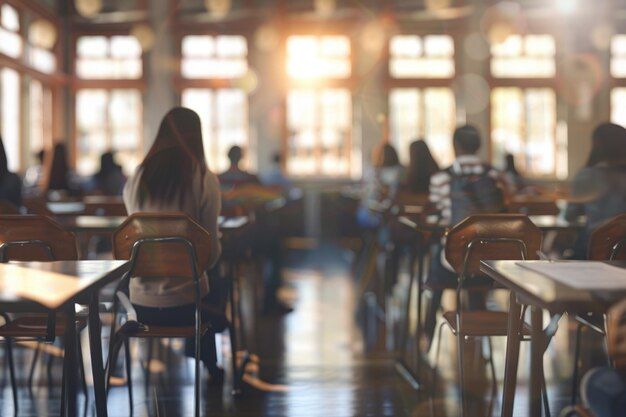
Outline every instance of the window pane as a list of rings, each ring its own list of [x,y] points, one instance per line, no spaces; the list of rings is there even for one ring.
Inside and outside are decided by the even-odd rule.
[[[350,50],[350,40],[345,36],[290,36],[287,40],[287,72],[290,77],[296,79],[344,78],[350,77],[351,73]]]
[[[445,35],[430,35],[423,38],[416,35],[398,35],[391,38],[390,45],[390,52],[389,71],[392,77],[399,78],[448,78],[453,77],[455,72],[454,57],[454,45],[452,37]]]
[[[9,170],[16,171],[20,169],[20,134],[19,130],[20,122],[20,115],[19,111],[20,105],[20,96],[19,92],[20,76],[16,71],[6,68],[0,71],[0,83],[2,116],[2,127],[1,131],[8,162]]]
[[[19,15],[16,9],[8,4],[3,4],[0,10],[1,18],[0,22],[1,26],[9,31],[14,32],[19,32],[20,28]]]
[[[213,172],[220,172],[213,158],[214,153],[212,145],[215,142],[212,128],[213,124],[213,92],[208,89],[185,89],[182,93],[181,101],[182,105],[195,111],[200,116],[205,155],[208,165]]]
[[[83,36],[78,39],[77,44],[76,74],[81,78],[88,79],[137,79],[141,77],[143,72],[143,68],[141,47],[135,36],[114,36],[110,37],[100,36]]]
[[[619,88],[613,88],[611,92],[611,121],[622,126],[626,126],[626,88],[621,87]]]
[[[612,38],[611,45],[611,76],[618,78],[626,78],[626,35],[617,35]]]
[[[22,47],[23,45],[22,40],[18,34],[9,31],[3,28],[0,28],[0,52],[4,54],[13,58],[19,58],[22,53]]]
[[[107,151],[109,147],[107,137],[108,137],[107,126],[107,108],[108,94],[106,90],[96,89],[85,89],[77,92],[76,97],[77,151],[77,170],[80,174],[89,175],[95,172],[98,168],[98,163],[100,154]]]
[[[29,61],[31,66],[38,70],[42,72],[49,73],[53,73],[56,69],[56,58],[54,54],[46,49],[30,46],[29,49]]]
[[[510,88],[495,88],[492,93],[492,157],[494,166],[502,167],[506,153],[512,153],[516,158],[516,162],[521,170],[530,176],[556,176],[556,162],[558,158],[556,146],[556,98],[553,90],[546,88],[523,89],[510,87]]]
[[[493,44],[491,48],[492,55],[491,64],[491,71],[493,75],[497,77],[522,78],[526,77],[539,78],[554,77],[556,72],[555,55],[555,41],[553,37],[549,35],[513,35],[508,37],[505,41],[499,44]]]
[[[287,121],[289,132],[287,155],[287,171],[294,175],[316,175],[338,177],[342,176],[347,177],[353,172],[352,161],[353,149],[351,139],[352,113],[351,95],[348,89],[327,89],[317,90],[304,89],[290,91],[287,98]]]
[[[454,130],[456,121],[454,93],[448,88],[427,88],[423,90],[408,88],[392,89],[389,98],[390,137],[399,154],[402,163],[406,165],[409,163],[409,148],[412,141],[419,139],[425,139],[434,157],[440,166],[448,166],[454,158],[452,146],[452,134]]]
[[[183,56],[181,64],[181,72],[184,77],[189,78],[239,78],[245,75],[248,70],[247,57],[247,42],[244,36],[184,36],[182,43],[182,50]]]

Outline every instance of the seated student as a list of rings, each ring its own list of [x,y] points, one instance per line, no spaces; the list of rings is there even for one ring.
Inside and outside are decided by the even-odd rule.
[[[36,195],[40,193],[41,180],[43,175],[44,167],[44,162],[45,152],[46,151],[42,150],[33,155],[35,156],[36,164],[29,167],[26,171],[24,177],[23,185],[25,190],[29,192],[29,194]]]
[[[22,203],[22,182],[19,176],[9,171],[8,166],[8,162],[2,138],[0,136],[0,200],[4,200],[12,204],[18,209]]]
[[[505,157],[505,169],[503,173],[503,178],[508,188],[509,194],[513,195],[521,191],[525,187],[525,183],[524,179],[517,169],[515,163],[515,156],[509,153]]]
[[[280,187],[284,192],[288,192],[289,190],[293,188],[293,183],[283,173],[281,166],[282,159],[281,154],[277,152],[273,155],[272,160],[273,165],[271,169],[264,173],[260,174],[260,178],[262,185],[270,187]]]
[[[466,125],[456,129],[453,135],[453,145],[456,157],[451,167],[437,173],[431,177],[430,188],[430,200],[439,212],[440,222],[444,224],[454,225],[471,215],[481,213],[493,213],[502,212],[504,208],[504,197],[499,173],[483,162],[477,154],[481,145],[481,139],[480,134],[476,128],[470,125]],[[428,278],[428,282],[437,287],[443,286],[457,288],[457,276],[446,260],[444,251],[445,243],[443,239],[441,244],[434,247],[432,252]],[[433,293],[425,318],[425,334],[432,340],[436,323],[436,313],[440,306],[443,290],[437,289]],[[470,308],[480,308],[484,302],[484,295],[479,292],[470,292],[469,297]]]
[[[123,173],[121,167],[115,162],[113,152],[106,152],[101,155],[100,162],[100,170],[84,185],[87,192],[99,195],[110,196],[117,196],[121,195],[126,182],[126,178]]]
[[[571,189],[571,202],[568,206],[565,214],[567,219],[571,221],[582,215],[587,215],[587,228],[578,238],[574,250],[574,258],[579,259],[586,259],[588,237],[591,232],[606,220],[626,211],[626,129],[618,125],[610,123],[605,123],[598,126],[592,134],[592,147],[586,167],[579,171],[575,177]]]
[[[256,175],[247,172],[240,168],[240,163],[244,156],[243,149],[238,146],[232,146],[228,152],[228,158],[230,162],[230,167],[218,176],[221,186],[225,189],[231,189],[242,185],[251,184],[260,184],[260,182]]]
[[[62,143],[57,143],[54,147],[52,160],[47,178],[47,183],[44,189],[49,197],[57,197],[75,196],[80,194],[80,186],[77,174],[71,170],[68,161],[66,146]]]
[[[204,227],[211,235],[210,265],[215,265],[221,253],[218,226],[218,217],[221,206],[221,196],[217,178],[208,168],[205,160],[200,121],[197,113],[185,108],[174,108],[163,118],[153,145],[133,177],[129,179],[124,189],[124,201],[129,214],[142,211],[155,212],[184,212]],[[130,299],[135,307],[140,323],[169,326],[193,325],[195,321],[194,284],[190,281],[180,283],[180,279],[165,278],[145,280],[134,278],[130,284]],[[223,374],[216,364],[215,331],[226,325],[214,316],[202,318],[212,323],[212,331],[203,337],[201,359],[213,377],[219,382]],[[209,294],[209,281],[205,272],[201,284],[204,300],[209,305],[215,305],[213,284]],[[186,353],[193,352],[193,341],[188,340]]]
[[[406,187],[407,191],[417,194],[428,194],[431,176],[439,171],[439,167],[432,155],[426,142],[422,138],[411,143],[409,150],[409,155],[410,159],[406,177]]]

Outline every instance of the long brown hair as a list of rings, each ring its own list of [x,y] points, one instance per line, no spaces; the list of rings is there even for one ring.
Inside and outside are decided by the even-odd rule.
[[[50,167],[47,188],[49,190],[63,190],[70,191],[70,187],[68,179],[70,169],[67,156],[67,151],[66,146],[62,143],[58,143],[54,146],[53,155]]]
[[[430,177],[437,172],[439,168],[431,153],[427,144],[422,138],[411,143],[409,150],[410,161],[409,163],[406,182],[409,189],[412,193],[423,194],[428,193],[430,181]]]
[[[140,205],[147,199],[158,202],[166,202],[178,195],[181,203],[190,190],[194,172],[197,168],[203,176],[207,172],[207,167],[202,138],[200,118],[195,112],[187,108],[177,107],[169,111],[164,117],[160,125],[158,133],[152,146],[139,168],[141,179],[140,194],[138,198]]]

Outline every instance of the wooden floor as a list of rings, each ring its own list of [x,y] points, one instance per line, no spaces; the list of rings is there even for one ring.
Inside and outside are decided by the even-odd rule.
[[[319,250],[291,252],[289,264],[285,272],[288,284],[284,295],[295,300],[296,311],[284,317],[258,316],[248,336],[248,345],[259,357],[258,366],[251,365],[246,379],[250,382],[240,399],[230,395],[231,380],[228,374],[223,388],[206,385],[203,391],[203,406],[207,416],[281,416],[300,417],[397,416],[430,416],[434,410],[438,416],[458,416],[459,397],[456,381],[456,357],[453,340],[447,331],[443,339],[439,383],[432,399],[429,381],[430,371],[421,374],[426,384],[417,392],[399,376],[395,369],[393,343],[397,336],[385,331],[384,326],[368,309],[360,308],[354,297],[356,287],[350,273],[350,253],[334,246],[325,246]],[[151,362],[153,377],[149,384],[145,384],[141,358],[145,357],[145,345],[137,344],[132,347],[133,353],[134,416],[193,416],[193,361],[181,357],[181,343],[174,343],[160,349],[169,360]],[[20,416],[57,416],[60,405],[61,360],[58,356],[53,359],[51,384],[46,377],[46,359],[40,361],[32,392],[27,387],[28,368],[33,354],[30,348],[18,349]],[[563,320],[558,335],[546,357],[546,365],[552,414],[556,416],[569,399],[569,384],[571,373],[571,337],[567,322]],[[472,404],[471,416],[487,415],[492,397],[490,380],[483,377],[483,382],[473,386],[472,395],[480,400]],[[130,416],[126,386],[112,388],[109,397],[109,416]],[[523,349],[520,365],[520,387],[516,400],[515,416],[525,416],[527,399],[525,381],[527,357]],[[0,395],[0,416],[14,415],[7,369],[3,366]],[[499,384],[492,415],[499,415],[499,398],[503,371],[504,341],[495,341],[496,370]],[[400,308],[406,278],[403,274],[396,292],[399,298],[389,305],[392,312]],[[592,349],[599,350],[596,338],[590,334],[585,336],[585,351]],[[85,415],[94,416],[91,393]],[[596,354],[596,362],[602,361],[602,354]],[[228,356],[220,358],[227,365]],[[226,336],[221,341],[226,348]],[[425,362],[421,369],[429,369]]]

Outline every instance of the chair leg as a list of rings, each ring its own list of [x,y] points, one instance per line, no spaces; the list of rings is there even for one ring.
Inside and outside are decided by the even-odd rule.
[[[84,362],[82,348],[81,338],[79,333],[77,333],[77,358],[80,372],[81,376],[81,384],[85,397],[86,403],[88,399],[88,389],[86,379],[86,374],[84,366]]]
[[[497,380],[494,360],[493,357],[493,346],[491,337],[488,337],[489,357],[489,362],[491,371],[492,387],[492,396],[491,400],[489,404],[489,416],[493,415],[493,408],[494,402],[497,397]]]
[[[434,365],[432,369],[431,384],[431,415],[434,417],[435,413],[434,399],[436,391],[437,373],[441,347],[442,334],[445,323],[446,322],[442,322],[438,327],[437,345],[436,349]]]
[[[202,337],[198,334],[196,334],[195,343],[195,364],[194,387],[194,403],[195,417],[200,417],[200,376],[201,369],[200,364],[201,340]]]
[[[130,339],[126,337],[124,341],[125,365],[126,369],[127,385],[128,393],[129,397],[130,415],[133,415],[134,409],[133,395],[132,384],[132,364],[130,350]]]
[[[582,324],[578,322],[577,326],[575,340],[574,363],[573,373],[572,380],[571,401],[571,405],[574,406],[577,401],[579,373],[580,347],[581,343],[582,329]]]
[[[29,373],[28,382],[29,389],[32,390],[33,386],[34,379],[34,375],[38,361],[40,352],[41,350],[41,342],[38,342],[35,349]]]
[[[145,392],[148,393],[149,389],[149,385],[151,377],[151,372],[150,368],[153,356],[153,351],[154,339],[150,338],[148,341],[146,363],[144,371],[144,376]]]
[[[120,335],[115,335],[113,339],[110,340],[109,345],[109,352],[105,369],[105,383],[107,394],[110,388],[110,383],[111,373],[116,367],[120,349],[121,349],[123,342],[123,337]]]
[[[542,372],[542,400],[544,408],[544,413],[545,417],[551,417],[551,415],[548,396],[546,383],[545,379],[545,376]]]
[[[12,393],[14,405],[14,414],[17,415],[18,413],[18,392],[16,380],[15,366],[14,362],[13,351],[13,342],[11,338],[6,338],[6,348],[7,358],[9,366],[9,372],[11,385],[12,389]]]
[[[464,371],[464,363],[463,359],[464,353],[464,336],[458,332],[456,336],[457,340],[457,349],[459,373],[460,400],[461,414],[460,412],[461,417],[465,417],[465,407],[466,409],[465,400],[466,394],[465,396]]]

